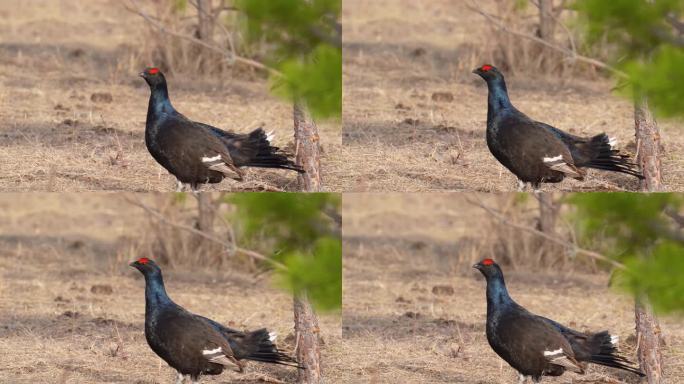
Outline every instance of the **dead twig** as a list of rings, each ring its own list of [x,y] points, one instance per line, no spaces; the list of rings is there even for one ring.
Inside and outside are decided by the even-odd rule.
[[[259,253],[255,251],[239,247],[238,246],[206,233],[190,226],[171,221],[163,215],[151,207],[147,205],[138,199],[136,199],[125,197],[126,202],[141,208],[156,218],[161,222],[170,226],[187,231],[200,236],[210,241],[220,244],[228,250],[233,250],[256,260],[267,262],[280,269],[287,270],[287,267],[283,264]]]
[[[514,228],[528,232],[537,235],[557,244],[564,246],[571,249],[578,254],[583,254],[588,257],[606,262],[618,269],[623,270],[627,269],[625,265],[609,258],[606,256],[599,253],[581,248],[577,245],[560,238],[548,234],[531,227],[513,222],[509,220],[501,214],[483,203],[479,199],[475,200],[468,198],[467,201],[472,204],[481,208],[500,221],[504,224]]]
[[[161,32],[189,41],[225,56],[229,63],[233,61],[242,63],[268,72],[279,77],[282,77],[282,73],[277,70],[257,61],[236,55],[235,53],[188,35],[175,31],[169,29],[158,21],[143,11],[135,0],[129,0],[134,6],[134,8],[124,5],[127,10],[136,14],[142,17],[152,26]]]
[[[230,59],[234,61],[237,56],[234,44],[233,34],[222,24],[224,23],[217,22],[218,17],[223,10],[238,10],[233,7],[219,7],[215,9],[208,12],[201,9],[196,1],[191,0],[190,3],[197,11],[202,13],[210,17],[213,25],[218,25],[219,27],[225,35],[228,42],[229,47],[229,51],[231,54]]]
[[[468,4],[467,7],[472,11],[481,15],[501,30],[519,37],[531,40],[557,51],[564,53],[571,59],[587,63],[607,70],[622,78],[628,78],[628,75],[624,72],[619,70],[604,62],[578,54],[572,50],[549,42],[533,35],[518,31],[512,29],[499,20],[494,16],[484,11],[480,8],[472,4]]]

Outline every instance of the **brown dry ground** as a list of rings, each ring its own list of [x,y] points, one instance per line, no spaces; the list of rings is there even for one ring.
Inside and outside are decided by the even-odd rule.
[[[155,162],[144,147],[144,132],[149,90],[144,81],[136,75],[146,66],[137,63],[141,55],[138,47],[147,47],[145,24],[141,17],[125,10],[121,1],[115,0],[13,0],[0,2],[0,95],[0,190],[19,191],[73,191],[96,190],[170,191],[175,189],[175,179]],[[276,132],[276,146],[287,147],[293,142],[292,106],[269,94],[269,85],[264,77],[236,70],[234,75],[219,79],[193,75],[169,77],[169,91],[175,107],[189,118],[225,129],[246,132],[261,125]],[[251,169],[244,184],[226,180],[209,190],[259,190],[273,188],[297,190],[295,172],[275,170]],[[324,183],[330,178],[327,162],[338,157],[341,142],[339,123],[323,123],[319,125],[324,155],[322,161]],[[111,95],[112,102],[95,102],[90,99],[97,92]],[[336,189],[334,179],[328,189]]]
[[[517,374],[490,349],[485,336],[485,281],[478,272],[470,267],[480,256],[465,251],[470,239],[482,236],[484,217],[479,209],[467,204],[462,194],[431,194],[428,200],[424,194],[346,194],[344,201],[344,260],[343,325],[344,349],[348,351],[345,364],[355,368],[345,372],[342,381],[352,383],[452,383],[499,384],[516,382]],[[547,316],[579,330],[608,330],[620,336],[620,348],[630,359],[635,360],[633,300],[607,288],[607,274],[557,273],[550,271],[526,271],[507,268],[505,272],[509,290],[516,301],[533,312]],[[677,383],[684,377],[684,327],[680,318],[662,318],[661,323],[666,345],[663,351],[666,382]],[[597,366],[591,366],[585,376],[567,373],[559,378],[544,378],[543,383],[635,383],[633,375]],[[453,293],[433,294],[434,286],[452,287]],[[493,196],[480,196],[487,203]]]
[[[175,372],[158,358],[147,345],[144,336],[144,280],[138,272],[126,264],[135,257],[130,250],[147,223],[143,211],[126,203],[121,196],[106,194],[5,194],[0,197],[0,209],[3,213],[0,225],[0,383],[134,383],[145,384],[174,382]],[[287,351],[293,348],[292,343],[285,340],[293,332],[292,301],[288,295],[270,285],[267,274],[257,277],[226,268],[214,271],[199,266],[191,269],[165,269],[167,291],[175,301],[190,310],[240,329],[270,328],[279,333],[279,342]],[[293,383],[295,376],[294,369],[250,362],[245,374],[226,372],[219,376],[202,378],[202,383],[259,383],[266,377]],[[325,369],[332,373],[340,369],[337,358],[332,358],[341,341],[340,316],[321,316],[321,331],[325,345],[322,350]],[[144,201],[151,196],[139,196]]]
[[[470,72],[475,67],[492,60],[477,53],[485,50],[491,29],[481,16],[468,10],[465,1],[435,0],[418,2],[410,0],[345,0],[343,16],[344,33],[343,94],[344,100],[342,161],[351,171],[342,175],[346,191],[510,191],[516,188],[515,178],[495,160],[486,147],[485,136],[487,87],[483,80]],[[540,75],[510,74],[506,77],[511,100],[519,109],[535,119],[579,135],[590,135],[605,132],[614,137],[633,154],[634,149],[633,106],[610,92],[613,83],[605,79],[583,80],[578,77],[567,76],[561,79]],[[662,160],[665,187],[670,191],[684,190],[684,139],[681,135],[682,121],[661,121],[662,139],[665,150]],[[635,190],[638,184],[632,177],[591,170],[586,182],[568,180],[559,185],[547,185],[544,190]],[[435,92],[449,92],[454,96],[451,102],[432,101]],[[492,13],[496,8],[491,0],[475,2]]]

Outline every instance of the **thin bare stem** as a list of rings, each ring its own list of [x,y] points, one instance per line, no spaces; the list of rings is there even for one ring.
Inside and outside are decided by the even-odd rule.
[[[581,55],[570,49],[551,43],[536,36],[514,30],[509,27],[492,15],[484,11],[471,3],[466,6],[471,10],[481,15],[501,30],[516,36],[531,40],[557,51],[564,53],[571,59],[587,63],[607,70],[622,78],[628,78],[628,76],[625,72],[621,71],[602,61]]]
[[[268,72],[279,77],[282,77],[282,73],[277,70],[257,61],[236,55],[235,53],[225,49],[206,42],[191,36],[175,31],[169,29],[158,21],[143,11],[135,0],[128,0],[134,5],[134,9],[128,6],[123,6],[128,10],[141,16],[152,26],[161,32],[189,41],[225,56],[228,62],[236,61]]]
[[[625,265],[597,252],[584,249],[575,244],[554,236],[548,234],[531,227],[513,222],[498,212],[484,204],[478,197],[477,201],[472,199],[466,199],[471,204],[480,207],[502,223],[511,227],[537,235],[557,244],[564,246],[571,249],[578,254],[583,254],[588,257],[606,262],[618,269],[623,270],[627,269]]]
[[[235,244],[229,243],[221,239],[206,233],[190,226],[174,222],[170,220],[156,210],[137,199],[126,197],[125,200],[131,204],[141,208],[156,218],[161,222],[167,225],[193,233],[213,242],[221,245],[228,250],[233,250],[257,260],[267,262],[280,269],[287,270],[287,267],[283,264],[259,253],[255,251],[239,247]]]

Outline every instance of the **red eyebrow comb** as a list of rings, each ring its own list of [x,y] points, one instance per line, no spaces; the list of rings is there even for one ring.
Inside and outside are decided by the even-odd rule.
[[[486,266],[489,266],[494,264],[494,261],[492,259],[486,258],[488,259],[484,259],[481,263]]]
[[[481,68],[482,71],[486,72],[492,69],[493,67],[490,65],[483,65]]]
[[[152,75],[157,74],[159,71],[159,69],[155,67],[156,68],[152,68],[148,70],[148,73]]]
[[[138,259],[138,263],[143,264],[143,265],[148,263],[151,261],[147,258],[145,257]]]

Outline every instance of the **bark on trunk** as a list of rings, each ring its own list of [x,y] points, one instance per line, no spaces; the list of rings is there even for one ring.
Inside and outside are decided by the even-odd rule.
[[[293,111],[295,135],[296,155],[296,163],[304,168],[305,172],[298,175],[298,180],[299,186],[301,191],[312,192],[318,192],[322,191],[320,168],[320,154],[319,135],[317,126],[311,117],[306,106],[301,103],[295,103]]]
[[[553,198],[553,194],[548,192],[540,192],[537,197],[539,204],[539,230],[554,237],[556,233],[555,230],[558,210],[558,206]],[[539,262],[548,265],[556,263],[563,253],[561,247],[557,244],[540,239],[542,248],[539,256],[540,258]]]
[[[637,162],[641,168],[644,178],[640,183],[640,190],[646,192],[657,192],[663,190],[662,181],[660,154],[660,136],[657,124],[649,108],[646,100],[643,100],[635,106],[635,132],[637,148]]]
[[[299,296],[294,298],[294,310],[295,330],[297,350],[296,351],[298,361],[305,369],[298,370],[298,383],[303,384],[317,384],[321,383],[320,351],[319,346],[319,334],[320,332],[316,315],[305,293]]]
[[[205,192],[200,192],[197,197],[198,206],[197,229],[210,235],[214,235],[214,226],[216,206],[211,193]],[[204,237],[197,235],[195,239],[197,254],[205,260],[210,260],[215,263],[220,264],[223,260],[224,253],[222,247],[218,244],[211,241],[207,241]]]
[[[214,232],[214,225],[215,209],[211,194],[206,192],[202,192],[198,194],[198,229],[202,231],[210,234]]]
[[[651,311],[649,306],[643,301],[637,300],[635,306],[636,333],[637,335],[637,355],[641,370],[646,374],[648,384],[658,384],[662,383],[662,358],[660,350],[660,346],[661,330],[657,319]]]
[[[555,234],[555,226],[557,215],[558,208],[555,202],[551,193],[547,192],[541,192],[538,197],[539,201],[540,225],[540,231],[551,235]]]
[[[555,22],[553,18],[553,0],[540,0],[539,5],[540,29],[540,37],[545,40],[551,42],[554,40],[553,35],[554,37]]]
[[[198,36],[200,40],[211,41],[213,38],[213,20],[212,13],[211,0],[197,0],[198,20]]]

